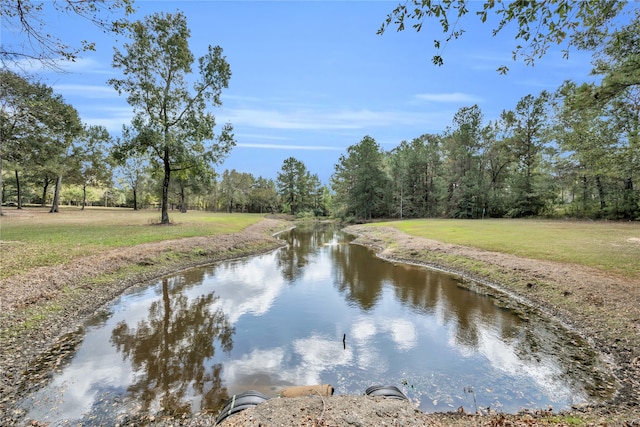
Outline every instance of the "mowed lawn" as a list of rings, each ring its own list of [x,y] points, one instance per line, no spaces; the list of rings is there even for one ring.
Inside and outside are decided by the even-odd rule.
[[[579,264],[636,279],[640,278],[640,222],[598,222],[551,220],[525,220],[503,219],[471,220],[421,219],[377,223],[373,226],[392,226],[408,234],[456,244],[512,254],[525,257]]]
[[[240,231],[250,225],[263,219],[265,215],[243,214],[233,214],[190,211],[186,213],[175,211],[169,213],[172,224],[167,226],[159,226],[160,212],[148,210],[137,211],[121,208],[87,208],[83,210],[76,207],[62,207],[59,213],[49,213],[47,208],[28,208],[18,211],[13,208],[3,208],[3,215],[0,219],[0,279],[35,267],[61,264],[75,257],[89,255],[114,248],[132,246],[143,243],[198,236],[209,236]]]

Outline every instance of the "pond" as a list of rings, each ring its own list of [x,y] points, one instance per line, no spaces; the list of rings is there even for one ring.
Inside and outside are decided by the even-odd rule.
[[[215,413],[231,395],[253,389],[274,397],[285,386],[330,383],[338,394],[361,394],[371,385],[396,385],[424,412],[491,409],[514,413],[525,408],[562,409],[606,396],[611,377],[592,349],[578,336],[526,309],[506,309],[491,297],[466,289],[456,276],[416,266],[392,263],[379,259],[367,248],[350,244],[351,237],[329,226],[289,232],[281,236],[289,245],[271,253],[180,272],[153,285],[129,291],[87,323],[83,340],[71,362],[53,376],[50,383],[21,402],[28,418],[56,424],[111,424],[128,411],[149,411],[175,414],[208,410]]]

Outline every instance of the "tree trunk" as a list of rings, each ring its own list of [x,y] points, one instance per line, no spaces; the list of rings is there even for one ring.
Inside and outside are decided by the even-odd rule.
[[[186,198],[185,194],[184,187],[183,185],[180,185],[180,193],[181,205],[180,212],[182,213],[186,213],[187,211],[186,202]]]
[[[15,173],[16,182],[17,194],[17,209],[21,210],[22,208],[22,198],[21,189],[18,170],[16,168]]]
[[[168,213],[168,198],[170,179],[170,175],[171,171],[170,167],[168,150],[169,149],[165,148],[164,155],[164,175],[162,192],[161,211],[161,224],[170,224]]]
[[[623,205],[623,210],[625,219],[631,220],[635,218],[637,207],[637,199],[635,196],[634,191],[633,178],[629,177],[624,180]]]
[[[52,206],[49,212],[51,213],[55,213],[59,212],[59,200],[61,183],[62,179],[62,175],[58,175],[58,177],[56,183],[54,192],[54,196],[52,204]]]
[[[4,186],[2,180],[2,154],[3,140],[0,139],[0,186],[2,194],[1,193],[0,202],[0,216],[2,216],[3,215],[2,210],[2,204],[4,201]]]
[[[583,175],[582,178],[583,195],[582,208],[583,214],[586,214],[587,208],[588,188],[587,178],[586,175]]]
[[[83,197],[81,210],[84,210],[86,205],[86,185],[87,184],[83,185]]]
[[[133,187],[133,207],[134,211],[136,211],[138,210],[137,199],[137,191],[136,187]]]
[[[606,204],[605,197],[604,189],[600,176],[596,176],[595,178],[600,202],[600,209],[603,210],[606,208]]]
[[[45,176],[43,190],[42,196],[41,207],[45,207],[46,203],[46,198],[49,182],[49,178]]]

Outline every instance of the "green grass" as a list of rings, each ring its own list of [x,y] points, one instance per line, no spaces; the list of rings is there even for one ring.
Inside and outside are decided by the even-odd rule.
[[[166,240],[200,236],[209,236],[237,232],[262,219],[264,215],[215,213],[194,211],[186,213],[170,212],[171,226],[158,226],[160,218],[159,211],[134,211],[130,209],[112,208],[88,208],[84,210],[77,208],[65,207],[58,213],[50,215],[46,209],[28,208],[21,211],[11,210],[4,210],[0,222],[0,249],[2,256],[0,263],[0,278],[28,270],[35,267],[60,264],[76,257],[94,254],[110,249]]]
[[[459,220],[422,219],[377,223],[371,226],[392,226],[410,235],[434,239],[440,241],[507,253],[530,258],[556,261],[588,266],[612,273],[634,278],[640,278],[640,223],[616,222],[587,222],[571,221],[495,219],[487,220]]]
[[[563,423],[570,426],[583,426],[586,422],[582,419],[578,417],[571,415],[558,415],[542,419],[552,425],[559,424]]]

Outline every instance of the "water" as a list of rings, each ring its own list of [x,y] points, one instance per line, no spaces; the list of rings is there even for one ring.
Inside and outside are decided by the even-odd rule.
[[[230,395],[252,389],[274,397],[285,386],[331,383],[339,394],[362,394],[370,385],[396,385],[424,412],[493,409],[511,413],[527,408],[563,408],[606,396],[610,379],[595,354],[582,339],[553,323],[524,310],[502,309],[493,298],[464,289],[454,276],[414,266],[397,265],[377,259],[367,248],[349,244],[350,237],[330,227],[286,233],[288,247],[262,256],[185,271],[124,295],[87,325],[83,341],[69,365],[54,375],[49,384],[23,401],[27,417],[56,425],[113,423],[129,411],[149,411],[176,414],[218,409]]]

